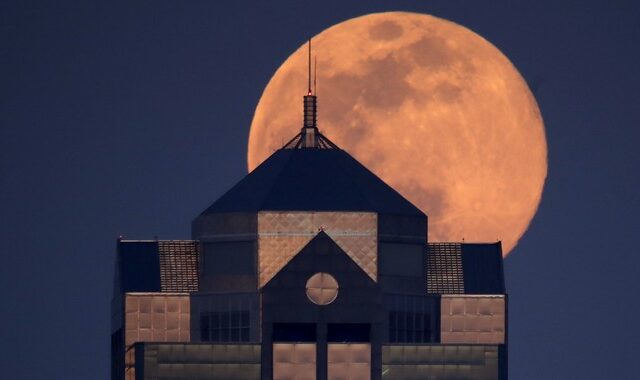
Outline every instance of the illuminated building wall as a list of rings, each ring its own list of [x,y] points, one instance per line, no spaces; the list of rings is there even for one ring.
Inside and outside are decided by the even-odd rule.
[[[212,379],[345,379],[417,379],[435,377],[446,379],[506,379],[507,303],[504,287],[499,244],[436,243],[422,246],[419,254],[423,269],[397,267],[378,262],[378,280],[344,247],[356,247],[352,242],[339,244],[335,235],[369,239],[374,235],[380,244],[407,244],[399,249],[388,249],[387,254],[404,255],[410,263],[417,241],[398,235],[380,237],[379,220],[374,213],[266,213],[269,223],[261,228],[258,214],[255,233],[217,234],[218,243],[223,236],[228,242],[240,237],[258,242],[263,238],[304,236],[306,242],[293,255],[289,244],[281,244],[287,259],[259,289],[259,264],[253,265],[254,287],[250,291],[202,291],[200,282],[206,265],[201,256],[207,241],[119,241],[118,270],[113,305],[113,379],[185,378]],[[398,278],[424,278],[422,291],[399,291],[397,286],[382,286],[379,279],[390,272]],[[332,224],[332,219],[345,216],[356,226]],[[256,243],[252,256],[273,254]],[[311,230],[318,219],[325,225],[313,236]],[[245,270],[223,274],[227,276],[246,276]],[[179,293],[168,291],[174,289],[187,290]],[[455,263],[454,272],[447,263]]]

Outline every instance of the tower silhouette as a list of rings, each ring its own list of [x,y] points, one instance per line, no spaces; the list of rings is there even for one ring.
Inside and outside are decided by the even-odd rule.
[[[427,243],[427,216],[319,131],[317,119],[317,96],[311,88],[311,47],[309,43],[309,87],[303,98],[304,118],[300,132],[202,212],[193,220],[191,240],[118,240],[116,270],[112,308],[112,379],[507,379],[507,304],[500,243]]]

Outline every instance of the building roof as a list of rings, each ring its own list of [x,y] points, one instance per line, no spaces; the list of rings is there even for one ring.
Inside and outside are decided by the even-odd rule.
[[[198,276],[199,242],[191,240],[118,240],[118,262],[115,287],[120,293],[133,292],[189,292],[198,290]]]
[[[505,290],[501,243],[446,243],[427,243],[427,292],[433,294],[504,294]]]
[[[421,211],[392,188],[343,150],[335,149],[281,149],[277,151],[228,191],[201,214],[232,212],[255,212],[264,210],[277,211],[368,211],[393,214],[424,215]]]

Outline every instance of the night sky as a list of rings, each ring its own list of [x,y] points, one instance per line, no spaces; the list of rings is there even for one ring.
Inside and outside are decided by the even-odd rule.
[[[496,45],[519,69],[536,96],[545,121],[549,152],[549,172],[540,208],[527,233],[505,263],[510,306],[509,355],[511,379],[636,379],[640,347],[639,294],[640,170],[640,74],[640,2],[634,1],[307,1],[181,1],[37,2],[0,0],[0,288],[0,377],[16,379],[107,379],[109,371],[109,320],[116,238],[190,238],[190,221],[246,173],[247,139],[253,112],[266,83],[281,63],[309,37],[340,21],[372,12],[402,10],[432,14],[466,26]]]

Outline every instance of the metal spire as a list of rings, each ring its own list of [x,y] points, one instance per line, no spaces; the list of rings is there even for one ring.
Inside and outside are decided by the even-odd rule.
[[[312,95],[311,82],[311,39],[309,39],[308,42],[308,91],[307,95]]]
[[[308,46],[308,90],[307,95],[303,97],[304,113],[304,122],[302,130],[303,139],[302,146],[305,147],[317,147],[317,98],[313,93],[311,85],[311,39],[309,39]]]
[[[312,89],[311,39],[308,39],[308,87],[307,94],[303,98],[303,126],[300,133],[284,145],[283,149],[304,149],[308,148],[325,149],[339,149],[336,145],[320,133],[317,127],[317,97],[315,93],[316,89],[317,65],[317,60],[315,60],[315,69]]]

